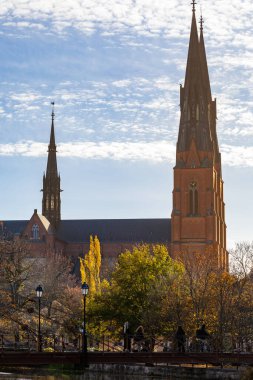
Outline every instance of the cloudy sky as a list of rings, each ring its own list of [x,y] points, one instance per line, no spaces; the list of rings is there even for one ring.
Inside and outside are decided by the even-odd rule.
[[[170,217],[176,142],[179,120],[179,83],[183,84],[191,19],[191,6],[188,0],[1,0],[0,7],[0,83],[0,156],[1,186],[0,219],[29,219],[35,207],[41,212],[41,198],[42,176],[45,169],[50,128],[51,101],[55,101],[55,122],[58,151],[58,166],[62,180],[62,217],[66,219]],[[204,31],[213,96],[218,100],[218,134],[222,158],[229,246],[240,240],[252,240],[253,203],[252,198],[253,176],[253,0],[216,0],[212,1],[200,0],[196,7],[196,14],[199,19],[201,8],[204,19]]]

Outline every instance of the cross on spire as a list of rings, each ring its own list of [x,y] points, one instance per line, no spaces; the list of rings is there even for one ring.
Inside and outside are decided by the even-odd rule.
[[[192,4],[191,2],[192,6],[192,11],[195,12],[195,7],[197,3],[196,4],[196,0],[192,0]]]
[[[55,116],[54,112],[54,108],[55,102],[53,102],[55,101],[51,102],[52,108],[52,119],[54,119],[54,114]]]
[[[203,31],[203,27],[204,21],[201,13],[199,24],[200,22],[200,30]]]

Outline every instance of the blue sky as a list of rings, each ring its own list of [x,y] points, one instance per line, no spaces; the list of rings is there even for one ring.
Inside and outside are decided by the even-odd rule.
[[[55,122],[58,151],[58,166],[62,180],[62,217],[68,219],[166,217],[170,217],[171,211],[175,150],[179,121],[179,85],[184,80],[191,16],[191,1],[157,0],[25,0],[1,0],[0,9],[0,73],[0,121],[1,219],[25,219],[30,217],[35,207],[41,212],[41,198],[42,176],[45,169],[50,128],[50,102],[55,100]],[[216,0],[212,2],[202,0],[196,7],[196,16],[200,16],[201,6],[204,19],[204,31],[213,98],[217,97],[218,111],[218,136],[222,156],[228,238],[228,246],[232,246],[235,241],[252,240],[251,229],[253,210],[252,192],[253,142],[253,27],[252,20],[253,4],[251,0],[238,1]]]

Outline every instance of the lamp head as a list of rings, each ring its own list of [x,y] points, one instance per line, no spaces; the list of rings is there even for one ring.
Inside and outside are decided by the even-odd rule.
[[[85,282],[84,282],[81,287],[82,291],[82,293],[85,297],[87,295],[89,291],[89,287],[87,283]]]
[[[41,298],[43,293],[43,289],[41,285],[40,285],[38,286],[37,286],[36,290],[36,294],[38,298]]]

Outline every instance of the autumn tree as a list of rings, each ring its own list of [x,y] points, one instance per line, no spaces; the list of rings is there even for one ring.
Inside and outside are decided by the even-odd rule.
[[[227,272],[221,270],[217,270],[212,276],[210,287],[211,286],[209,294],[210,298],[207,309],[207,320],[211,331],[213,336],[213,343],[217,349],[222,350],[226,348],[224,343],[227,335],[232,336],[234,324],[234,319],[237,313],[236,306],[237,293],[236,290],[237,282],[237,278],[233,275]]]
[[[36,260],[36,268],[34,269],[36,273],[36,278],[37,284],[41,284],[43,287],[43,304],[46,309],[46,313],[48,318],[50,318],[53,311],[54,305],[57,309],[56,305],[61,303],[63,292],[67,289],[72,288],[76,286],[76,277],[71,273],[73,268],[73,264],[70,259],[66,256],[60,251],[48,250],[46,253]],[[33,282],[33,288],[35,285]]]
[[[242,241],[235,244],[235,248],[230,251],[230,264],[231,272],[237,279],[235,286],[235,310],[233,322],[233,337],[242,349],[243,344],[253,339],[253,325],[252,321],[253,305],[253,242]]]
[[[14,330],[16,331],[16,335],[18,335],[20,326],[25,325],[27,318],[27,308],[29,307],[33,293],[29,285],[29,283],[34,277],[35,260],[29,255],[29,247],[26,242],[19,240],[2,240],[0,242],[0,271],[1,285],[0,289],[1,315],[2,321],[7,329]]]
[[[90,241],[89,252],[83,257],[85,258],[80,258],[80,267],[81,279],[82,283],[86,281],[88,284],[90,289],[89,290],[91,296],[95,294],[100,292],[100,280],[101,258],[100,243],[97,236],[93,237],[91,234]]]
[[[73,297],[72,301],[67,298],[71,294],[77,294],[77,291],[71,290],[76,288],[76,278],[71,273],[73,266],[70,260],[60,252],[51,250],[37,257],[30,251],[30,247],[28,243],[20,239],[12,240],[0,240],[0,300],[1,304],[0,319],[1,331],[6,333],[11,332],[15,335],[15,339],[20,339],[23,330],[28,332],[36,338],[38,322],[38,303],[36,297],[35,289],[39,283],[43,286],[43,291],[41,315],[42,329],[50,333],[64,330],[64,327],[71,324],[71,316],[76,320],[77,316],[81,313],[81,306],[80,287],[78,287],[79,295],[79,306],[77,307]],[[68,311],[70,309],[74,312],[70,314]],[[56,326],[56,320],[61,322]],[[72,303],[72,307],[68,304]]]
[[[185,254],[183,259],[185,270],[185,285],[188,290],[187,293],[189,295],[191,303],[191,314],[193,325],[192,327],[198,327],[200,323],[207,320],[208,316],[208,308],[211,298],[211,290],[213,274],[214,274],[217,267],[216,258],[214,253],[212,250],[208,250],[203,253]]]
[[[132,251],[126,251],[119,256],[116,266],[112,273],[110,281],[103,286],[101,295],[96,296],[91,306],[90,312],[97,324],[98,320],[108,321],[121,327],[125,321],[129,322],[133,329],[142,324],[148,332],[154,334],[161,330],[162,322],[162,313],[163,301],[166,297],[170,287],[182,274],[183,268],[181,264],[173,260],[169,255],[166,247],[162,245],[151,245],[145,244],[133,247]]]

